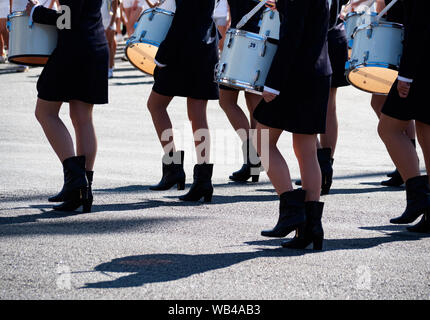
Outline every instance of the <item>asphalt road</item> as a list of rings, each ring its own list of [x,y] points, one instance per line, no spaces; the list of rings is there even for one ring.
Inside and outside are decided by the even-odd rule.
[[[208,116],[212,133],[215,193],[212,204],[181,203],[176,199],[184,191],[151,192],[147,186],[159,181],[161,173],[161,150],[145,103],[154,80],[136,70],[127,62],[117,60],[117,68],[110,82],[110,104],[95,107],[95,121],[99,142],[99,150],[94,176],[95,203],[91,214],[61,214],[52,211],[46,198],[58,191],[62,184],[62,167],[46,140],[34,116],[37,78],[42,68],[32,68],[26,73],[1,73],[0,81],[0,299],[332,299],[430,299],[430,235],[407,233],[404,226],[389,225],[389,219],[399,215],[406,205],[404,188],[384,188],[378,184],[393,167],[383,145],[376,133],[377,120],[369,105],[370,96],[351,87],[340,89],[338,103],[339,141],[334,164],[335,176],[331,194],[322,198],[325,203],[323,222],[326,236],[323,251],[281,249],[280,240],[261,237],[260,231],[274,226],[278,213],[278,199],[266,175],[262,173],[259,184],[237,184],[228,182],[228,176],[241,165],[240,143],[216,100],[209,103]],[[195,160],[184,99],[175,97],[169,109],[177,134],[177,145],[185,150],[187,189],[192,181],[192,170]],[[294,178],[298,178],[298,167],[291,146],[291,135],[284,133],[279,144],[287,160]],[[69,128],[68,108],[66,104],[60,114]]]

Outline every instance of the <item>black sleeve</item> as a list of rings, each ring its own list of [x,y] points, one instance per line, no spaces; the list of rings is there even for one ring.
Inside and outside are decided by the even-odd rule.
[[[188,8],[193,5],[190,0],[182,0],[177,7],[173,20],[165,39],[160,45],[155,58],[156,61],[162,64],[169,64],[174,58],[176,54],[178,48],[183,42],[184,35],[192,31],[189,26],[192,18],[187,14],[190,12],[194,12],[192,8]]]
[[[46,8],[40,5],[34,9],[32,18],[34,22],[42,24],[55,25],[57,24],[57,21],[60,16],[57,12],[56,10]]]
[[[278,49],[275,55],[264,86],[280,91],[281,89],[283,78],[287,78],[292,66],[293,66],[297,52],[302,42],[302,36],[304,32],[305,22],[304,16],[308,11],[310,7],[310,0],[301,0],[297,1],[284,0],[280,0],[283,4],[277,7],[282,18],[282,36],[279,41]]]
[[[419,56],[422,52],[422,39],[429,39],[429,28],[427,24],[427,15],[430,10],[430,1],[411,1],[411,6],[407,20],[405,34],[405,38],[403,44],[403,53],[400,65],[399,76],[411,79],[415,78],[417,70],[422,62],[419,58]]]
[[[53,25],[57,25],[57,23],[67,11],[58,11],[51,9],[46,8],[42,6],[38,6],[33,13],[33,21],[37,23]],[[63,10],[65,5],[70,8],[71,29],[79,29],[79,23],[85,0],[65,0],[60,3]]]

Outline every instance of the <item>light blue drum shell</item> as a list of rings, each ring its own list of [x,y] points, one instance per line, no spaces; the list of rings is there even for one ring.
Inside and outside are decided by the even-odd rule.
[[[157,8],[148,9],[143,12],[137,22],[135,27],[135,31],[127,42],[127,45],[134,43],[146,43],[154,45],[159,46],[166,36],[168,32],[174,17],[174,13],[169,11]]]
[[[259,94],[263,91],[265,82],[278,46],[274,43],[270,42],[266,37],[253,33],[248,32],[235,29],[230,29],[227,33],[220,61],[215,71],[215,81],[219,83],[227,86],[244,90]]]

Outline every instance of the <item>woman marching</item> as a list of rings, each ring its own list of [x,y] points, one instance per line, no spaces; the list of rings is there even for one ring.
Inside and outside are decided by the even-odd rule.
[[[382,110],[378,128],[379,135],[385,144],[390,155],[405,182],[407,203],[406,209],[401,216],[390,220],[393,224],[407,224],[413,222],[423,214],[422,220],[416,225],[407,229],[413,232],[430,232],[430,188],[429,184],[430,164],[430,111],[426,103],[428,95],[428,84],[427,75],[430,69],[426,62],[427,58],[421,47],[422,40],[430,39],[430,26],[426,20],[426,15],[430,8],[430,1],[404,0],[403,3],[405,15],[405,38],[403,44],[403,53],[400,64],[399,77],[393,85]],[[415,120],[418,141],[422,149],[426,166],[427,175],[421,176],[419,168],[418,155],[410,140],[404,133],[411,120]]]
[[[178,199],[186,201],[199,201],[202,197],[207,202],[211,201],[213,188],[211,180],[212,176],[213,164],[209,164],[210,156],[210,139],[206,113],[208,100],[217,100],[219,96],[218,86],[214,81],[214,69],[218,59],[218,36],[216,27],[212,17],[214,6],[214,0],[182,0],[177,2],[176,12],[167,36],[160,46],[155,59],[157,66],[154,73],[155,82],[147,104],[159,139],[164,151],[164,155],[162,160],[163,174],[161,181],[156,185],[150,187],[151,190],[167,190],[176,185],[180,191],[185,188],[185,173],[183,169],[184,152],[176,150],[173,137],[172,124],[166,109],[174,96],[187,97],[187,112],[192,127],[197,156],[197,163],[194,168],[194,180],[189,192]],[[187,61],[192,63],[183,63]]]
[[[258,182],[259,178],[261,163],[252,144],[251,129],[256,129],[256,122],[253,117],[253,113],[256,107],[261,100],[261,96],[246,92],[244,93],[250,120],[247,117],[238,104],[239,90],[231,88],[226,86],[220,85],[220,105],[234,129],[238,134],[242,142],[242,150],[244,163],[240,170],[233,172],[229,178],[234,181],[244,182],[251,178],[253,182]],[[228,3],[230,11],[231,27],[235,28],[238,22],[255,7],[256,3],[254,0],[228,0]],[[241,30],[259,34],[259,18],[262,13],[260,9],[241,29]]]
[[[38,96],[35,114],[49,142],[63,165],[64,177],[64,187],[58,195],[48,200],[52,202],[64,202],[54,207],[57,211],[74,211],[83,205],[83,212],[91,212],[93,198],[91,188],[93,177],[93,170],[97,149],[97,141],[92,116],[94,104],[108,104],[108,74],[109,52],[101,16],[101,8],[102,0],[60,0],[62,10],[66,6],[70,9],[68,17],[57,11],[40,6],[36,0],[29,0],[26,10],[32,20],[42,24],[57,25],[58,21],[70,21],[69,28],[58,29],[58,43],[42,72],[37,83]],[[72,137],[59,116],[60,107],[66,102],[70,104],[70,117],[75,130],[76,142],[76,153],[74,147]]]
[[[283,248],[306,248],[311,242],[315,250],[321,250],[323,243],[323,230],[321,222],[323,207],[323,203],[319,201],[321,189],[321,173],[317,158],[316,142],[318,133],[325,133],[326,117],[332,71],[328,57],[327,38],[329,19],[329,10],[327,0],[280,0],[276,2],[270,1],[270,5],[276,6],[281,16],[280,39],[279,45],[266,81],[263,96],[264,100],[256,108],[254,116],[257,121],[257,133],[252,139],[266,171],[280,198],[279,220],[272,230],[262,231],[262,236],[273,237],[284,237],[296,229],[296,238],[282,243]],[[283,130],[293,133],[293,148],[299,163],[303,189],[293,190],[288,166],[276,145]]]

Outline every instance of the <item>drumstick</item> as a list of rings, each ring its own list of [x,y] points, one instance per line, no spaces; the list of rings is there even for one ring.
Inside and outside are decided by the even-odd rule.
[[[391,9],[392,6],[398,2],[398,0],[394,0],[386,6],[378,15],[376,19],[377,22],[379,22],[379,21],[386,12],[390,9]]]
[[[236,29],[240,29],[241,28],[247,23],[249,19],[257,13],[260,9],[262,7],[266,4],[267,1],[263,1],[265,0],[262,1],[240,20],[236,26]]]

